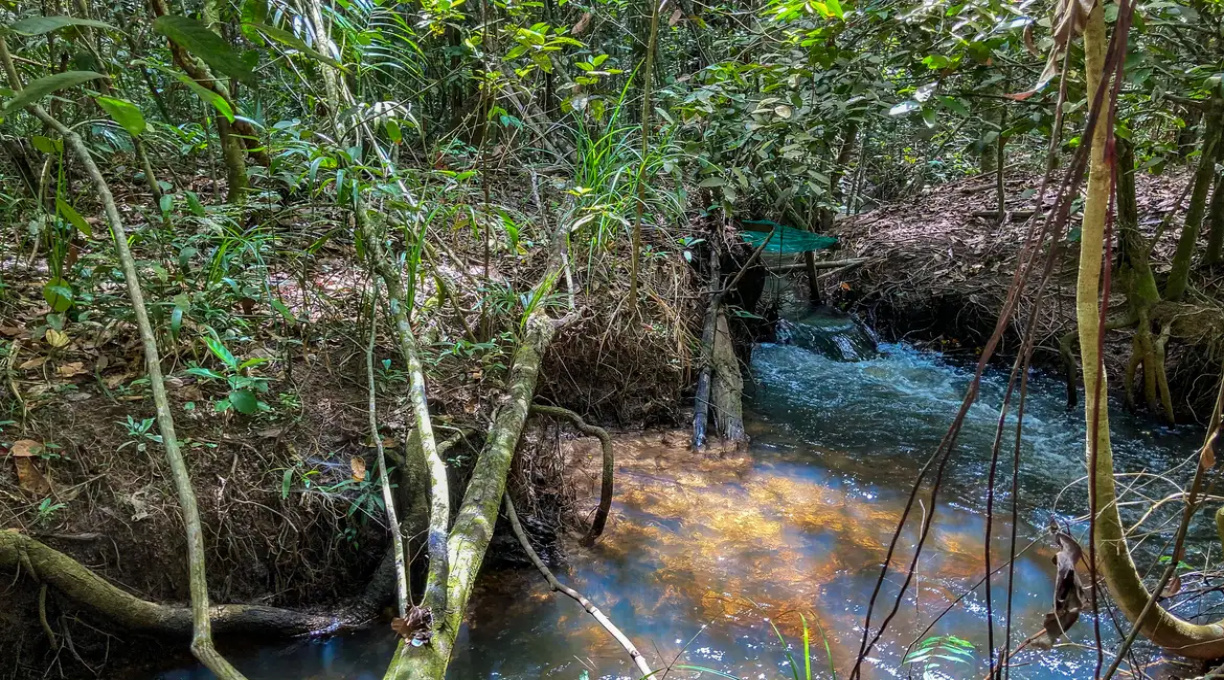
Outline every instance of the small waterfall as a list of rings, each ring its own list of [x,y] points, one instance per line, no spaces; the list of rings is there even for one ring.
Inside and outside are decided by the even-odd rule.
[[[778,343],[798,346],[838,361],[855,362],[879,357],[876,337],[872,331],[856,317],[844,314],[830,308],[821,307],[796,314],[786,314],[779,320],[776,333]]]

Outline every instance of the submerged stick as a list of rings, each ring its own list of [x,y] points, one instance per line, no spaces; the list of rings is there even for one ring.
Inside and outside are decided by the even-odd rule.
[[[602,471],[600,501],[591,525],[580,543],[584,546],[591,546],[602,533],[605,527],[614,491],[615,460],[610,435],[604,428],[588,424],[580,415],[573,411],[559,407],[533,404],[530,411],[536,414],[566,418],[580,431],[588,435],[597,437],[600,441],[602,452]]]
[[[575,600],[605,628],[627,652],[643,677],[652,677],[653,673],[644,657],[628,637],[607,618],[597,607],[578,592],[560,583],[539,557],[530,544],[519,520],[510,496],[507,493],[504,497],[504,505],[507,517],[517,538],[530,559],[546,580],[553,591],[558,591]]]

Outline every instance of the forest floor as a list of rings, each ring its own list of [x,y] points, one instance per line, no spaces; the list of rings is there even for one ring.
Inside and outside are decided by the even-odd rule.
[[[238,226],[213,205],[206,215],[181,217],[171,241],[142,212],[153,200],[136,188],[125,186],[118,192],[138,237],[135,248],[159,338],[177,430],[190,466],[205,530],[209,582],[214,601],[326,610],[361,595],[387,544],[367,408],[368,279],[341,214],[305,204],[277,206]],[[0,462],[0,526],[29,535],[74,558],[131,594],[156,602],[188,601],[184,535],[172,481],[152,423],[153,408],[137,334],[117,280],[104,277],[52,333],[48,327],[47,271],[22,254],[0,263],[4,294],[0,301],[0,372],[13,416],[0,424],[0,441],[12,443]],[[694,332],[700,334],[699,280],[686,261],[668,249],[676,235],[647,234],[646,243],[665,253],[642,260],[643,302],[628,309],[628,252],[584,252],[573,272],[576,319],[558,336],[545,357],[536,399],[573,409],[596,421],[632,429],[675,422],[693,375]],[[498,405],[504,400],[522,295],[537,280],[547,253],[545,227],[521,231],[519,245],[497,239],[486,256],[465,236],[481,226],[496,235],[499,224],[474,210],[473,220],[438,225],[433,280],[421,283],[414,319],[425,353],[431,410],[441,439],[457,438],[447,461],[464,483]],[[141,658],[158,665],[162,640],[111,629],[79,605],[50,588],[44,610],[50,626],[66,644],[52,648],[39,622],[39,589],[32,578],[3,589],[6,606],[0,609],[0,648],[7,650],[2,677],[109,677],[138,648]],[[557,427],[533,418],[516,459],[511,483],[546,491],[526,493],[519,512],[541,516],[547,532],[572,515],[562,489]],[[381,435],[394,465],[412,429],[406,378],[385,323],[381,325],[374,351]],[[218,410],[231,386],[188,370],[203,367],[226,373],[205,342],[214,325],[237,362],[262,361],[243,373],[263,385],[257,394],[267,408],[254,415]],[[105,239],[74,242],[74,261],[96,271],[108,265],[110,248]],[[562,281],[549,305],[566,306],[567,284]],[[507,199],[500,206],[527,225],[522,212]]]
[[[955,355],[976,357],[994,329],[1013,280],[1041,179],[1040,174],[1016,171],[1006,175],[1006,211],[1011,219],[998,225],[995,176],[971,178],[935,187],[922,195],[838,221],[833,233],[841,239],[839,257],[864,257],[868,262],[835,277],[832,300],[865,316],[872,326],[889,339],[906,339]],[[1062,371],[1057,345],[1060,337],[1075,328],[1075,284],[1078,262],[1077,215],[1073,214],[1055,261],[1049,287],[1035,313],[1036,366]],[[1167,368],[1179,419],[1193,419],[1210,411],[1220,370],[1220,329],[1194,337],[1176,338],[1169,345]],[[1177,219],[1184,213],[1186,175],[1155,176],[1136,174],[1140,230],[1150,242],[1167,216],[1176,213],[1153,249],[1151,262],[1158,284],[1164,285],[1180,229]],[[1132,330],[1112,331],[1107,338],[1106,357],[1113,385],[1118,386],[1130,354]],[[1019,302],[1016,318],[1005,334],[998,355],[1014,358],[1035,301],[1029,296]],[[1219,291],[1224,284],[1224,272],[1199,272],[1194,273],[1193,284],[1200,292]],[[1115,284],[1110,300],[1111,318],[1127,309],[1125,296]],[[1208,310],[1213,319],[1224,319],[1224,311],[1204,296],[1195,297],[1193,304]]]

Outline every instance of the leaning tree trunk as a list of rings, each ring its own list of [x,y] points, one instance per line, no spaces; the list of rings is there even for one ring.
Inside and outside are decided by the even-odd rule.
[[[125,224],[109,186],[81,137],[38,105],[30,105],[29,111],[49,128],[61,135],[66,146],[83,166],[101,203],[110,228],[131,304],[142,347],[162,445],[176,490],[185,527],[193,624],[191,652],[222,680],[243,680],[242,676],[214,646],[211,630],[203,528],[189,471],[177,439],[171,407],[163,376],[155,332],[149,317],[134,257],[130,249]],[[0,34],[0,59],[13,91],[20,92],[23,87],[4,38]]]
[[[1131,557],[1117,504],[1106,396],[1106,377],[1102,371],[1098,336],[1100,327],[1099,300],[1105,225],[1111,172],[1105,153],[1105,147],[1110,131],[1104,123],[1109,119],[1102,115],[1092,137],[1090,174],[1082,224],[1076,307],[1083,375],[1086,391],[1085,408],[1088,437],[1095,433],[1095,441],[1086,441],[1096,509],[1095,541],[1100,575],[1121,612],[1153,643],[1193,658],[1212,659],[1224,656],[1224,622],[1203,625],[1190,623],[1174,615],[1161,606],[1154,606],[1146,617],[1142,615],[1151,597]],[[1105,71],[1106,38],[1103,6],[1098,3],[1091,13],[1085,31],[1086,70],[1089,96],[1096,92]],[[1090,394],[1095,386],[1099,389],[1099,399]],[[1090,466],[1095,442],[1095,465]]]
[[[1207,199],[1214,173],[1216,151],[1221,135],[1221,119],[1224,115],[1224,106],[1220,97],[1216,96],[1212,100],[1204,119],[1204,129],[1201,156],[1194,177],[1190,201],[1173,260],[1165,292],[1166,300],[1181,301],[1188,287],[1190,273],[1194,254],[1197,249],[1201,226],[1206,210]]]
[[[1205,266],[1213,267],[1224,263],[1224,178],[1217,174],[1215,181],[1215,186],[1207,213],[1207,223],[1210,229],[1208,243],[1203,262]],[[1224,162],[1224,138],[1217,143],[1216,156],[1216,162]]]
[[[492,536],[514,453],[535,392],[541,358],[554,334],[554,323],[538,310],[528,318],[526,334],[517,350],[510,378],[510,398],[496,416],[491,433],[479,455],[448,541],[448,560],[450,564],[446,613],[433,621],[429,643],[416,648],[401,639],[385,676],[385,680],[443,680],[475,581]]]

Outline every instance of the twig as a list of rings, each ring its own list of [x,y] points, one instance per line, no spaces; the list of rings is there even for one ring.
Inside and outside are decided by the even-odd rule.
[[[534,565],[539,570],[554,592],[558,591],[575,600],[606,629],[627,652],[644,678],[652,677],[654,674],[642,654],[623,632],[612,623],[597,607],[578,592],[560,583],[539,557],[530,544],[519,520],[510,496],[507,493],[504,497],[504,508],[513,530],[521,545]]]
[[[370,330],[366,352],[366,364],[368,380],[368,412],[371,436],[376,448],[377,464],[384,504],[393,545],[398,612],[400,618],[405,618],[410,605],[408,591],[403,540],[388,474],[383,443],[378,429],[376,403],[376,386],[373,356],[377,331],[377,305],[379,288],[378,279],[371,275]]]

